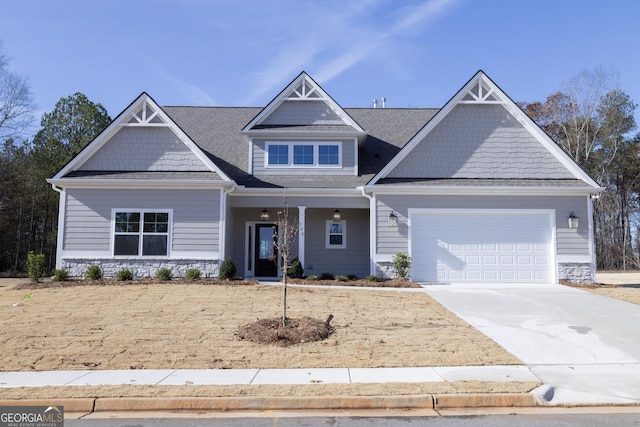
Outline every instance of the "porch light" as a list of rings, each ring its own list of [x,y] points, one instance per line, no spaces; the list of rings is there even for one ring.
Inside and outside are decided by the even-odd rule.
[[[390,226],[394,227],[398,225],[398,218],[393,211],[389,213],[388,222],[389,226]]]
[[[268,221],[270,218],[270,213],[267,209],[263,209],[260,213],[260,219],[264,221]]]
[[[568,225],[570,229],[577,229],[579,225],[579,217],[577,217],[574,213],[572,211],[568,218]]]
[[[337,208],[333,213],[333,221],[336,222],[340,222],[341,220],[341,213]]]

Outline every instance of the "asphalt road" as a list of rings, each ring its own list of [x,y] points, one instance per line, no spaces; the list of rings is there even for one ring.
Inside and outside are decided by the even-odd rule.
[[[65,426],[72,427],[200,427],[208,426],[235,427],[311,427],[343,426],[348,427],[394,426],[475,427],[600,427],[627,427],[640,426],[640,413],[556,414],[499,415],[436,416],[404,417],[346,417],[324,416],[320,417],[254,418],[202,418],[158,419],[154,418],[138,419],[93,419],[65,420]]]

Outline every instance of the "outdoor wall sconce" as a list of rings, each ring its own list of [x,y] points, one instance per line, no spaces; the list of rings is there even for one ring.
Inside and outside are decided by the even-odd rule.
[[[337,208],[333,213],[333,221],[336,222],[340,222],[341,220],[341,213]]]
[[[394,227],[398,225],[398,218],[393,211],[389,213],[388,222],[389,226],[393,226]]]
[[[267,209],[263,209],[260,213],[259,218],[264,221],[268,221],[270,218],[270,213]]]
[[[570,229],[577,229],[579,225],[579,219],[572,211],[568,218],[568,225]]]

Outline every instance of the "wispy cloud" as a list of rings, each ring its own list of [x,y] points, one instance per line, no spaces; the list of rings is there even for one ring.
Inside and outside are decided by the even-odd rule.
[[[459,0],[426,0],[413,5],[401,7],[384,16],[385,20],[383,27],[377,15],[387,13],[379,9],[388,5],[388,1],[370,0],[366,2],[357,1],[342,3],[336,8],[328,7],[324,9],[302,10],[304,17],[314,16],[313,20],[307,19],[301,30],[291,32],[288,42],[278,46],[271,60],[251,75],[252,86],[244,102],[250,104],[260,100],[265,94],[277,92],[283,85],[283,79],[291,78],[301,70],[312,71],[313,77],[321,83],[325,83],[366,60],[375,51],[381,47],[393,44],[397,38],[414,36],[423,33]],[[291,22],[292,16],[283,16],[281,20]]]
[[[215,100],[205,91],[195,85],[186,82],[172,75],[156,64],[149,58],[147,57],[143,59],[147,66],[163,78],[181,97],[185,98],[185,105],[206,106],[216,105]]]

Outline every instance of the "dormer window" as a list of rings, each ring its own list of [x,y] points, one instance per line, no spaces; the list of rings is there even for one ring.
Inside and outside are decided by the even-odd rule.
[[[267,141],[265,147],[266,155],[266,167],[270,168],[277,167],[341,167],[341,142],[307,142],[285,141]]]

